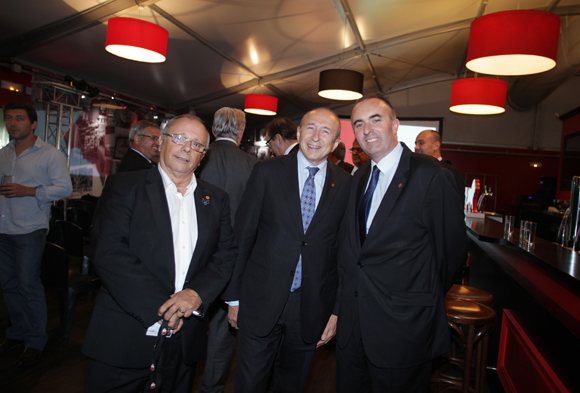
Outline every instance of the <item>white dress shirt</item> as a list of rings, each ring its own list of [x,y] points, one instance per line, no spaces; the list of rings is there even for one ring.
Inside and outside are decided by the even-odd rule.
[[[284,154],[284,155],[288,155],[290,152],[298,143],[293,143],[295,144],[290,145],[286,150]]]
[[[140,155],[144,158],[150,163],[152,163],[152,161],[146,157],[143,153],[136,149],[132,148],[129,148],[134,151]]]
[[[173,239],[175,270],[175,293],[180,292],[183,288],[188,270],[198,238],[198,230],[196,209],[193,194],[197,186],[196,177],[192,174],[191,182],[187,187],[185,195],[181,194],[174,183],[159,165],[158,168],[162,178],[169,208]]]
[[[366,230],[367,234],[378,209],[387,190],[393,178],[399,163],[403,150],[402,146],[399,142],[394,149],[377,163],[371,160],[371,175],[368,180],[365,189],[365,193],[372,176],[372,171],[375,165],[377,165],[380,171],[378,183],[375,189],[367,221],[367,226]]]

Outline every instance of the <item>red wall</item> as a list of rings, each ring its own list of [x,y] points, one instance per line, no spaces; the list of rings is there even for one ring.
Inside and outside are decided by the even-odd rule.
[[[447,145],[443,145],[442,155],[445,160],[451,161],[452,165],[460,170],[465,174],[472,173],[491,175],[497,175],[497,189],[493,191],[496,202],[496,211],[500,213],[512,213],[511,205],[516,205],[516,195],[529,195],[540,188],[540,177],[558,177],[559,156],[558,152],[540,152],[531,150],[509,149]],[[543,164],[538,169],[530,166],[530,162],[537,162]],[[474,176],[468,176],[466,185],[470,186]],[[492,176],[486,181],[489,186],[493,187]],[[483,192],[483,182],[481,188]]]

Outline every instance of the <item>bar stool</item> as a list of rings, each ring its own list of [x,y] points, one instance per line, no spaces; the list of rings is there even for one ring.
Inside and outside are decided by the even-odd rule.
[[[460,285],[454,284],[451,288],[446,294],[446,298],[453,299],[459,299],[479,303],[490,307],[493,303],[494,297],[489,293],[485,291],[472,287],[464,285]]]
[[[432,378],[430,382],[445,385],[442,391],[457,390],[466,393],[485,393],[485,377],[489,339],[489,334],[495,323],[496,315],[493,309],[479,303],[456,299],[446,298],[445,302],[448,322],[453,340],[464,349],[462,357],[456,353],[452,353],[443,360],[453,369],[458,369],[462,372],[454,374],[448,370],[439,370]],[[473,371],[476,375],[473,379],[473,389],[471,385]]]

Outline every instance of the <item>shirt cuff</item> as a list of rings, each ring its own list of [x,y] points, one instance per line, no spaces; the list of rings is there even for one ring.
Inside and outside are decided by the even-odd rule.
[[[239,306],[239,301],[225,301],[226,304],[228,304],[228,306]]]

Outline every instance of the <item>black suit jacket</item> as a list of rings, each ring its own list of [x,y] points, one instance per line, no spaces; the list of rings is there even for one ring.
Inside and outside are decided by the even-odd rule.
[[[355,318],[359,318],[365,352],[371,362],[378,367],[397,368],[410,367],[430,360],[447,350],[450,343],[444,300],[444,296],[465,260],[467,239],[462,207],[451,172],[437,163],[432,157],[413,153],[405,145],[396,172],[375,216],[365,241],[361,247],[358,219],[358,207],[370,176],[371,162],[364,164],[354,175],[339,250],[339,266],[342,280],[340,309],[338,318],[337,343],[343,349],[350,338]]]
[[[117,173],[132,171],[151,169],[154,165],[151,163],[144,157],[135,151],[133,149],[129,148],[124,156],[121,161],[117,169]]]
[[[335,165],[337,165],[342,168],[350,175],[354,167],[353,165],[341,160]]]
[[[162,180],[158,168],[153,168],[147,171],[125,173],[109,176],[95,214],[92,240],[94,268],[104,284],[96,299],[96,304],[83,346],[83,353],[89,357],[116,367],[142,368],[151,365],[153,357],[153,346],[158,338],[145,336],[146,330],[159,319],[157,312],[159,308],[174,292],[175,266],[171,223],[168,206]],[[230,278],[235,258],[235,249],[230,221],[228,194],[210,184],[199,180],[194,194],[197,218],[198,238],[183,288],[191,288],[199,294],[206,309],[224,288]],[[184,360],[190,365],[205,352],[206,320],[194,317],[186,318],[181,331],[176,334],[182,335]]]
[[[224,190],[228,193],[230,200],[230,209],[232,225],[234,225],[235,215],[253,167],[259,160],[255,157],[243,151],[233,142],[226,140],[218,140],[211,144],[209,149],[200,166],[196,171],[199,176],[199,178],[213,184]]]
[[[300,312],[302,337],[306,342],[315,342],[319,339],[335,306],[338,285],[337,262],[338,232],[346,206],[350,176],[335,165],[328,164],[324,188],[314,216],[305,235],[303,229],[298,179],[297,154],[292,154],[263,161],[256,164],[248,182],[237,217],[234,231],[239,254],[231,281],[222,297],[225,300],[240,300],[238,323],[241,329],[246,329],[257,336],[266,336],[277,322],[288,297],[298,259],[302,255],[303,272],[301,288],[301,308]]]

